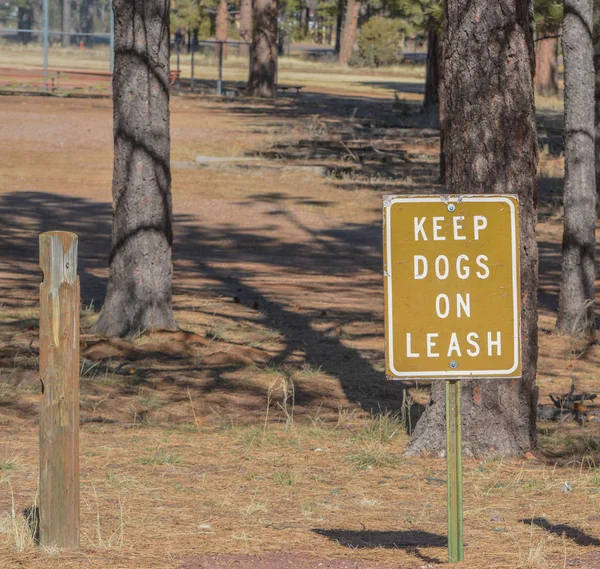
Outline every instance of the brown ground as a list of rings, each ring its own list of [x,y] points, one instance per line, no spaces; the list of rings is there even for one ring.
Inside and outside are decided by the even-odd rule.
[[[446,560],[445,460],[404,458],[406,442],[402,420],[402,385],[383,381],[383,345],[380,217],[382,193],[435,190],[437,131],[404,127],[418,119],[404,119],[382,100],[308,94],[295,101],[282,99],[273,105],[175,97],[172,116],[175,231],[174,305],[183,332],[145,335],[132,343],[102,340],[85,333],[97,315],[105,289],[110,226],[111,112],[110,101],[3,97],[1,106],[0,241],[0,375],[0,567],[142,567],[149,568],[286,567],[377,568],[438,566]],[[600,529],[598,424],[540,425],[540,450],[524,460],[465,461],[465,534],[467,567],[599,567]],[[83,343],[81,410],[82,550],[60,553],[32,548],[19,513],[34,502],[37,485],[37,286],[37,234],[50,229],[74,230],[80,237]],[[540,390],[545,403],[548,393],[564,393],[575,379],[578,390],[598,391],[598,350],[553,335],[560,264],[560,208],[557,203],[563,161],[549,148],[541,168]],[[256,162],[194,164],[197,156],[258,157]],[[427,401],[426,385],[410,386],[414,400]]]

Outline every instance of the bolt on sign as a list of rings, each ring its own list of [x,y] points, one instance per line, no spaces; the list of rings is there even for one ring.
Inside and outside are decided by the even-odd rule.
[[[384,196],[384,258],[386,345],[386,372],[391,379],[414,378],[446,379],[483,378],[515,378],[521,376],[521,355],[519,225],[519,204],[517,195]]]

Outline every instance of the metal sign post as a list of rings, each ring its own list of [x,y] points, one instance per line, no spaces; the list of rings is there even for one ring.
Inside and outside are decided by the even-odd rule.
[[[451,563],[463,560],[462,477],[461,437],[461,379],[521,378],[521,323],[519,219],[519,201],[517,196],[496,194],[484,195],[384,196],[384,280],[386,343],[386,374],[389,379],[413,379],[446,380],[447,472],[448,496],[448,537],[449,559]]]
[[[464,559],[463,546],[463,518],[462,495],[462,466],[461,443],[461,414],[460,401],[461,385],[460,380],[446,381],[446,418],[447,440],[447,482],[448,504],[448,545],[449,563],[455,563]]]

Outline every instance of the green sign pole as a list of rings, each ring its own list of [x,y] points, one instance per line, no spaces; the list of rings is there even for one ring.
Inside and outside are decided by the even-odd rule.
[[[447,470],[448,516],[448,539],[449,563],[455,563],[464,560],[463,542],[462,480],[461,431],[461,387],[460,380],[446,381],[446,416],[447,438]]]

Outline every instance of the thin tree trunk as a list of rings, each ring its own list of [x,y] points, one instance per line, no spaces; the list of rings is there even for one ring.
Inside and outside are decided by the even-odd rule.
[[[439,102],[439,96],[438,92],[440,75],[440,69],[439,67],[441,46],[439,44],[436,23],[432,17],[430,17],[427,25],[428,33],[427,59],[426,62],[426,80],[423,107],[425,109],[437,108]]]
[[[30,30],[33,26],[33,11],[31,7],[19,7],[17,11],[17,25],[19,29],[25,29]],[[19,36],[22,43],[27,44],[32,40],[32,34],[25,32],[19,32]]]
[[[115,19],[115,54],[113,83],[114,147],[112,246],[109,261],[109,276],[107,296],[95,329],[97,333],[108,336],[130,337],[147,330],[174,328],[171,293],[172,281],[172,208],[171,203],[169,81],[169,0],[113,0]]]
[[[241,0],[240,11],[240,31],[241,41],[246,42],[250,44],[252,40],[252,0]],[[249,45],[240,45],[240,55],[244,56],[248,56],[249,52],[250,52]]]
[[[216,17],[216,42],[226,42],[228,37],[228,13],[227,0],[219,0]],[[227,44],[223,43],[223,59],[227,59]],[[218,44],[215,47],[215,54],[218,58],[220,48]]]
[[[70,0],[62,0],[62,33],[63,31],[62,39],[62,43],[63,47],[68,47],[70,44],[70,35],[64,35],[70,31]]]
[[[335,49],[334,47],[335,54],[339,55],[340,50],[341,36],[344,13],[346,3],[345,0],[338,0],[337,3],[336,28],[335,35]]]
[[[548,37],[550,38],[538,40],[536,44],[536,64],[535,87],[536,93],[545,96],[556,96],[558,93],[558,37]]]
[[[447,193],[516,193],[520,200],[523,379],[501,380],[462,380],[463,452],[467,455],[518,455],[532,448],[536,439],[535,429],[537,390],[535,383],[537,355],[537,312],[536,307],[538,258],[535,231],[537,215],[537,191],[536,187],[537,147],[533,86],[534,57],[532,0],[515,0],[511,2],[491,2],[487,0],[454,0],[446,3],[446,28],[444,32],[444,93],[442,97],[446,162]],[[417,425],[409,452],[446,454],[444,382],[434,382],[430,403]]]
[[[249,92],[258,97],[274,98],[276,91],[276,69],[277,47],[277,0],[254,0],[253,13],[254,24],[253,29],[250,74],[248,87]]]
[[[446,126],[447,122],[444,117],[444,113],[446,108],[445,96],[444,65],[444,52],[445,42],[443,38],[444,30],[439,30],[437,35],[438,37],[438,87],[438,112],[440,128],[440,142],[439,165],[439,184],[446,185]]]
[[[339,63],[343,65],[347,65],[351,59],[357,32],[360,9],[360,0],[347,0],[347,5],[340,43],[339,58]]]
[[[593,61],[592,21],[593,13],[593,0],[565,0],[564,7],[563,45],[565,76],[565,134],[564,227],[562,249],[562,272],[558,315],[556,329],[562,334],[593,336],[595,332],[595,314],[594,310],[596,198],[595,161],[594,104],[595,80]]]

